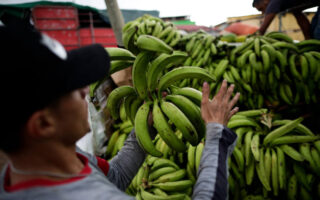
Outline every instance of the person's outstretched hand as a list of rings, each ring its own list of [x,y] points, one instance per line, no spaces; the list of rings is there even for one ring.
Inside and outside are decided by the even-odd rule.
[[[209,99],[209,95],[210,89],[208,83],[205,82],[203,85],[202,95],[201,110],[201,114],[203,119],[206,124],[212,122],[219,123],[226,126],[229,120],[239,109],[238,107],[234,107],[239,98],[240,94],[239,92],[230,100],[231,97],[234,89],[234,85],[233,84],[228,87],[227,86],[227,82],[228,81],[224,80],[218,93],[214,96],[212,100]]]

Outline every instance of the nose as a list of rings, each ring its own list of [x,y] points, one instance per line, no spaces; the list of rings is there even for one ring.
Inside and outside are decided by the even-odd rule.
[[[84,98],[85,98],[88,93],[89,95],[89,87],[87,86],[85,87],[80,89],[81,97]]]

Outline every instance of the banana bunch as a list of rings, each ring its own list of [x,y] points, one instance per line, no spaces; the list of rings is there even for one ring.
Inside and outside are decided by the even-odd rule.
[[[149,35],[157,38],[161,40],[171,47],[175,47],[179,42],[182,36],[176,27],[170,22],[165,22],[159,18],[148,15],[144,15],[136,19],[125,24],[122,31],[123,33],[122,38],[124,45],[124,47],[133,53],[138,54],[141,50],[137,46],[139,36],[144,35]]]
[[[203,67],[211,63],[214,58],[218,56],[219,52],[217,46],[217,38],[203,31],[199,31],[190,34],[184,35],[181,41],[182,45],[184,48],[183,50],[188,53],[189,57],[186,60],[184,64],[186,66],[194,66]]]
[[[129,186],[126,191],[130,195],[134,196],[138,199],[148,200],[159,199],[167,200],[168,199],[180,199],[182,200],[189,199],[192,194],[192,188],[194,183],[187,178],[187,173],[186,169],[181,168],[174,162],[168,159],[164,158],[160,158],[148,156]]]
[[[137,54],[136,59],[134,60],[132,73],[133,87],[129,86],[122,86],[115,89],[108,96],[106,107],[115,121],[119,118],[119,112],[121,104],[124,104],[124,109],[128,117],[134,125],[138,141],[142,148],[148,153],[154,156],[160,157],[164,154],[155,148],[151,134],[149,133],[148,122],[149,112],[152,111],[153,125],[162,139],[169,147],[178,152],[182,152],[186,151],[186,143],[184,139],[193,145],[197,145],[203,137],[205,132],[205,125],[201,118],[200,108],[188,96],[177,94],[173,92],[180,89],[170,89],[175,82],[190,78],[196,78],[202,81],[214,82],[214,78],[204,68],[185,66],[175,68],[165,73],[168,66],[178,65],[184,62],[187,56],[186,53],[179,51],[172,51],[171,47],[158,38],[148,35],[140,35],[137,42],[138,47],[144,50]],[[181,132],[183,137],[179,138],[173,129],[173,125]],[[186,92],[191,96],[198,93],[191,90]],[[168,94],[165,98],[161,97],[164,91]]]
[[[269,105],[275,107],[281,105],[296,105],[302,102],[308,104],[317,102],[318,97],[316,95],[319,89],[320,68],[317,63],[318,52],[314,51],[301,53],[298,47],[293,42],[291,38],[285,34],[278,32],[271,32],[264,36],[257,36],[249,38],[246,42],[232,50],[229,58],[230,62],[234,67],[228,75],[222,76],[230,82],[234,81],[239,90],[242,94],[239,102],[249,108],[260,108]]]
[[[230,194],[235,199],[241,197],[243,199],[254,194],[262,195],[264,198],[281,199],[285,198],[292,199],[298,199],[298,197],[290,198],[299,194],[306,196],[315,196],[312,191],[315,191],[316,184],[320,184],[320,156],[319,146],[320,142],[320,135],[316,135],[309,129],[301,123],[304,118],[298,118],[294,120],[283,120],[272,117],[272,113],[267,113],[267,109],[258,109],[239,112],[231,118],[227,126],[233,130],[238,136],[237,144],[229,161],[230,171],[229,181],[230,187]],[[309,179],[312,179],[313,183]]]

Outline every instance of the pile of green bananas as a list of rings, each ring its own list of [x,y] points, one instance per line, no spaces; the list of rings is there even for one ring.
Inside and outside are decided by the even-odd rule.
[[[320,191],[320,136],[313,133],[305,126],[301,123],[304,118],[298,118],[294,120],[282,120],[272,116],[266,109],[259,109],[239,112],[231,118],[227,126],[233,130],[238,136],[237,144],[229,161],[230,170],[229,183],[230,194],[233,199],[242,199],[249,195],[251,200],[255,194],[261,197],[254,197],[260,199],[266,198],[279,199],[311,199],[309,197],[320,198],[313,191]]]
[[[317,61],[320,52],[310,51],[302,46],[310,45],[312,41],[307,40],[301,42],[296,45],[290,37],[283,33],[277,32],[272,32],[264,36],[257,36],[249,38],[244,44],[232,50],[229,57],[230,61],[235,67],[228,76],[223,77],[231,82],[235,81],[235,83],[242,94],[240,102],[246,104],[246,108],[260,108],[265,105],[265,101],[274,106],[281,104],[290,105],[296,105],[302,102],[308,103],[316,103],[318,98],[316,95],[320,88],[320,67]]]
[[[148,35],[140,35],[137,40],[137,47],[141,50],[137,55],[133,63],[132,77],[133,83],[133,87],[129,86],[122,86],[117,88],[110,93],[108,97],[106,106],[115,121],[119,116],[119,108],[122,103],[125,111],[135,128],[138,141],[142,148],[148,153],[159,158],[163,154],[157,150],[152,142],[152,137],[149,132],[148,123],[148,119],[149,113],[152,108],[153,125],[165,143],[176,151],[183,152],[187,149],[183,139],[185,139],[193,145],[197,145],[203,137],[205,132],[205,126],[202,120],[199,105],[199,97],[201,97],[198,92],[188,88],[182,89],[173,87],[172,84],[183,79],[190,78],[198,78],[199,80],[213,82],[214,78],[204,68],[186,66],[184,67],[178,67],[165,73],[165,69],[169,66],[182,64],[186,58],[186,53],[179,51],[173,51],[171,47],[158,38]],[[173,130],[174,126],[181,132],[183,137],[180,140]],[[164,90],[168,94],[165,98],[161,95]],[[194,96],[197,96],[196,104],[192,101]],[[117,56],[111,53],[110,56],[111,60]],[[122,56],[124,50],[122,50],[118,58]],[[110,53],[110,48],[106,50]]]
[[[159,18],[148,15],[144,15],[136,19],[125,24],[122,31],[123,33],[122,37],[123,43],[125,48],[131,51],[132,53],[137,54],[141,51],[137,47],[138,39],[140,35],[150,35],[160,39],[170,46],[172,47],[176,46],[179,42],[182,36],[176,27],[170,22],[165,22]]]
[[[218,51],[217,46],[217,38],[203,31],[196,31],[198,32],[191,33],[183,36],[180,42],[184,45],[185,48],[183,50],[187,52],[189,56],[186,60],[184,64],[184,66],[195,66],[202,67],[207,65],[210,64],[215,57],[220,56],[217,54],[224,51]]]
[[[192,189],[194,182],[188,179],[186,169],[180,167],[174,162],[168,159],[164,158],[160,158],[148,156],[129,186],[126,191],[128,194],[136,197],[136,199],[152,200],[156,199],[163,200],[169,200],[173,199],[182,200],[191,199],[190,197],[192,194]]]

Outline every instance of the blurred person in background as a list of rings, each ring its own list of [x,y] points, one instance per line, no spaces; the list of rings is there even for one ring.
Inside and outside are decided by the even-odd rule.
[[[308,8],[320,5],[320,0],[254,0],[252,4],[253,7],[260,11],[264,14],[263,22],[259,29],[259,34],[263,35],[266,31],[276,15],[279,13],[286,11],[290,11],[295,17],[300,28],[304,35],[305,39],[315,38],[320,39],[319,14],[319,7],[313,19],[312,20],[311,25],[306,15],[302,11]]]

